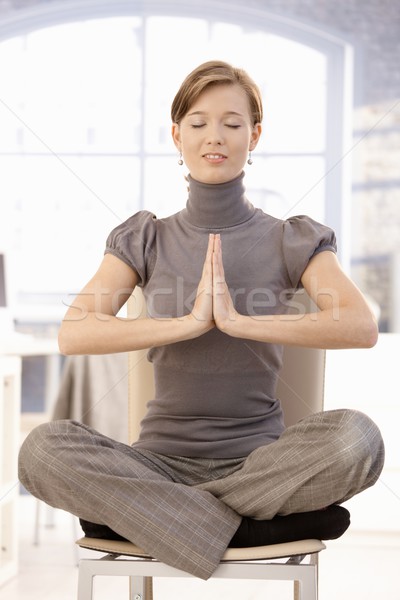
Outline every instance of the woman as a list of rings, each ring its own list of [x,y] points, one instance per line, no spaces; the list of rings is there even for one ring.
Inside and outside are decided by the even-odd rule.
[[[344,410],[321,412],[285,430],[275,388],[282,357],[282,344],[327,348],[372,347],[377,340],[377,327],[365,299],[341,269],[336,258],[334,232],[304,215],[283,221],[255,209],[245,196],[243,169],[249,153],[255,149],[261,134],[262,106],[258,88],[245,72],[217,60],[201,65],[186,77],[172,104],[172,138],[190,173],[188,203],[182,211],[163,220],[143,210],[110,232],[102,265],[69,309],[59,332],[60,350],[67,355],[120,352],[149,347],[156,377],[156,392],[144,420],[139,441],[132,448],[109,439],[77,422],[59,421],[42,425],[30,434],[20,452],[20,479],[29,491],[49,504],[79,515],[86,535],[127,538],[156,558],[205,579],[212,574],[227,546],[258,545],[312,537],[330,539],[340,536],[349,525],[349,513],[338,504],[376,482],[383,465],[383,443],[377,427],[362,413]],[[145,320],[125,320],[115,316],[137,284],[144,288],[149,314]],[[318,314],[287,314],[293,291],[302,286],[320,308]]]

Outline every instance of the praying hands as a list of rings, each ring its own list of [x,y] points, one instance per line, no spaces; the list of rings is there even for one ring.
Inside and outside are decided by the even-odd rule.
[[[192,313],[192,316],[196,319],[203,322],[209,323],[210,328],[215,327],[229,334],[229,325],[235,321],[238,315],[233,303],[225,278],[223,263],[221,239],[219,234],[210,234],[206,257],[204,262],[202,274],[197,291],[197,294]]]

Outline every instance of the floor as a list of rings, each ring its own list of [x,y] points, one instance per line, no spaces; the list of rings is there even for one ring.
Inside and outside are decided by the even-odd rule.
[[[41,519],[39,545],[33,545],[36,502],[31,496],[21,495],[20,500],[20,568],[19,575],[0,588],[0,600],[75,600],[77,585],[77,559],[95,554],[75,550],[74,540],[81,535],[79,524],[72,516],[61,511],[49,511],[42,503],[40,507]],[[328,543],[328,549],[320,554],[320,600],[400,600],[400,585],[397,570],[400,565],[400,540],[398,535],[367,534],[349,530],[341,540]],[[283,600],[291,598],[291,584],[286,582],[247,583],[243,582],[214,581],[204,582],[192,579],[176,580],[159,579],[155,581],[155,597],[164,600],[205,600],[264,600],[268,598]],[[128,599],[128,583],[122,578],[98,578],[94,596],[95,600]],[[53,526],[45,525],[49,518],[53,521]]]

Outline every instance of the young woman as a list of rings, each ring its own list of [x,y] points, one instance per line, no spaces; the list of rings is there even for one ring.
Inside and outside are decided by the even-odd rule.
[[[172,138],[190,173],[186,208],[164,220],[142,210],[111,231],[100,268],[69,308],[59,332],[60,350],[66,354],[112,353],[150,347],[149,357],[155,368],[156,392],[142,425],[141,438],[132,447],[116,442],[77,422],[57,421],[40,426],[29,435],[20,452],[20,480],[29,491],[49,504],[79,516],[86,535],[127,538],[160,560],[205,579],[211,575],[227,547],[275,543],[310,537],[329,539],[340,536],[349,525],[349,513],[338,504],[375,483],[383,466],[383,443],[377,426],[363,413],[347,410],[329,411],[312,416],[285,430],[275,390],[284,344],[324,348],[371,347],[377,340],[377,325],[363,296],[341,269],[335,255],[334,231],[302,215],[283,221],[266,214],[246,200],[243,167],[261,136],[262,104],[258,88],[245,72],[217,60],[200,65],[185,79],[172,104]],[[115,316],[137,284],[142,287],[147,300],[148,318],[134,321]],[[294,291],[303,286],[320,310],[316,314],[287,314]]]

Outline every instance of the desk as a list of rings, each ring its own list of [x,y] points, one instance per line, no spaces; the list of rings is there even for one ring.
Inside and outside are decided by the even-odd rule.
[[[40,338],[22,334],[13,334],[1,338],[0,343],[0,586],[17,574],[18,566],[18,535],[17,504],[19,493],[17,462],[21,439],[21,407],[21,365],[23,357],[44,356],[46,361],[45,407],[47,412],[53,406],[58,389],[60,376],[60,355],[56,339]]]
[[[45,397],[45,412],[49,413],[53,406],[58,390],[60,378],[60,374],[61,356],[59,352],[58,343],[56,338],[41,338],[30,335],[20,334],[13,334],[0,340],[0,355],[24,357],[43,356],[46,358]]]

